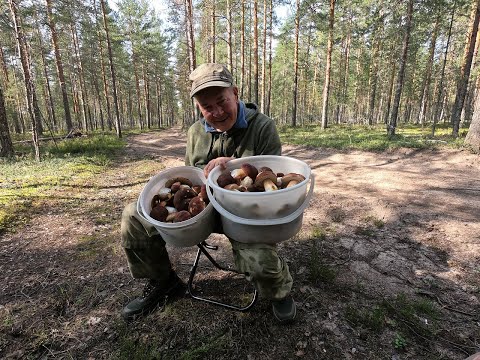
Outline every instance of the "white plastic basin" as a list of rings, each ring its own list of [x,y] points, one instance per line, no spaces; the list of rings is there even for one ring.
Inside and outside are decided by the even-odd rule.
[[[158,193],[159,189],[164,187],[164,185],[168,179],[179,176],[185,177],[189,179],[195,184],[205,184],[206,180],[202,169],[189,166],[181,166],[167,169],[152,177],[145,186],[142,191],[137,202],[137,211],[142,216],[151,224],[155,227],[167,244],[179,247],[184,247],[193,246],[202,242],[212,233],[215,225],[215,215],[213,205],[209,203],[204,210],[194,217],[185,221],[177,223],[168,223],[158,221],[150,217],[151,205],[151,201],[154,195]]]
[[[291,172],[301,174],[305,177],[304,181],[294,186],[284,189],[268,192],[242,192],[226,190],[217,185],[217,179],[222,172],[221,167],[216,167],[210,172],[206,183],[213,189],[213,196],[220,206],[228,212],[245,219],[276,219],[284,217],[293,213],[304,203],[307,191],[307,187],[311,174],[311,170],[308,164],[300,160],[285,156],[265,155],[254,156],[236,159],[228,162],[226,167],[226,171],[232,171],[233,169],[240,168],[243,163],[249,163],[258,168],[264,166],[270,167],[275,173],[282,172],[286,174]]]

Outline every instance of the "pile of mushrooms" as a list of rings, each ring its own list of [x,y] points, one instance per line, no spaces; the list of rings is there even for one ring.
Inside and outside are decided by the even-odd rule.
[[[223,172],[217,179],[218,186],[228,190],[244,192],[269,192],[284,189],[295,185],[305,180],[303,175],[296,173],[275,173],[271,168],[263,166],[258,169],[254,166],[248,163],[243,163],[240,169],[235,169],[230,172]]]
[[[151,208],[150,216],[154,219],[161,222],[179,222],[187,220],[197,215],[206,208],[209,202],[205,184],[199,185],[193,185],[192,181],[184,177],[176,177],[166,181],[164,187],[160,189],[157,194],[153,196],[151,203]]]

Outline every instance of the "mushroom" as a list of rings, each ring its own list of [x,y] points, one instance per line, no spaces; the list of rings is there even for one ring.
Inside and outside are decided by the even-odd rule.
[[[230,173],[227,172],[223,173],[217,178],[217,185],[223,188],[227,185],[229,184],[236,183],[236,180],[232,177]]]
[[[191,198],[195,197],[197,195],[192,188],[182,188],[176,192],[174,196],[173,203],[174,207],[179,211],[186,210],[188,209],[188,204]]]
[[[272,172],[274,171],[270,168],[266,166],[262,166],[264,167],[261,167],[257,170],[260,172],[268,171]]]
[[[179,182],[182,184],[185,184],[191,187],[193,184],[188,178],[182,177],[174,177],[176,178],[172,178],[166,181],[165,186],[165,187],[170,188],[174,183]]]
[[[188,210],[192,216],[192,217],[197,215],[205,209],[206,205],[204,201],[200,196],[195,196],[197,197],[192,198],[189,203]]]
[[[160,200],[165,201],[169,200],[172,196],[172,191],[171,189],[167,187],[164,187],[160,189],[159,188],[158,195],[160,199]]]
[[[231,174],[233,178],[237,180],[241,180],[245,178],[245,177],[249,177],[253,180],[255,179],[258,173],[258,171],[256,167],[248,163],[243,163],[245,164],[242,164],[240,169],[236,169],[232,170]]]
[[[240,181],[240,185],[245,187],[247,188],[252,185],[253,185],[254,181],[253,180],[250,176],[247,176],[245,177]]]
[[[200,194],[201,190],[201,185],[193,185],[192,188],[197,194]]]
[[[263,187],[267,192],[270,191],[278,190],[278,188],[276,184],[277,178],[276,174],[275,174],[271,171],[266,170],[261,172],[257,175],[254,185],[257,187]]]
[[[247,188],[243,186],[239,185],[235,183],[233,183],[225,186],[224,189],[228,190],[244,192],[248,189]]]
[[[158,205],[151,209],[150,216],[154,219],[163,222],[165,222],[168,215],[168,211],[164,206]]]
[[[199,195],[204,201],[207,205],[209,202],[209,200],[206,189],[206,184],[202,184],[201,187]]]
[[[175,212],[175,217],[173,220],[173,222],[181,222],[189,219],[193,216],[188,212],[189,211],[183,210],[176,213]]]
[[[305,180],[305,178],[303,175],[296,173],[288,173],[281,178],[282,188],[287,188],[295,185]]]

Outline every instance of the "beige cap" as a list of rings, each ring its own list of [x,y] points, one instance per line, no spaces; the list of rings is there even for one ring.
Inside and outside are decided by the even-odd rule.
[[[199,66],[190,74],[189,78],[192,82],[191,90],[190,95],[192,97],[199,91],[208,87],[229,87],[233,85],[233,79],[232,75],[228,69],[224,65],[215,63],[204,63]]]

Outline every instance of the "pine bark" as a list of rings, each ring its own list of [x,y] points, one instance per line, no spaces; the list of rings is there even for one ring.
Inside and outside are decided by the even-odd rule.
[[[291,124],[294,128],[296,126],[297,108],[298,84],[298,64],[299,42],[299,34],[300,12],[300,0],[296,0],[296,5],[295,28],[295,35],[294,66],[294,70],[293,93],[292,116]]]
[[[52,40],[52,44],[54,51],[58,78],[62,94],[63,105],[65,116],[65,120],[67,131],[69,132],[73,129],[73,125],[71,116],[66,84],[62,60],[60,50],[59,51],[58,38],[56,28],[56,24],[53,17],[51,0],[46,0],[47,18],[47,24],[50,28]]]
[[[476,97],[474,106],[474,110],[471,123],[465,140],[465,144],[469,145],[476,153],[480,153],[480,80],[477,78],[476,87]]]
[[[397,77],[394,100],[392,110],[390,121],[388,128],[388,135],[391,136],[395,135],[401,95],[403,87],[405,72],[406,65],[408,54],[408,50],[409,46],[411,29],[412,25],[413,9],[413,0],[409,0],[407,7],[407,15],[405,27],[405,31],[403,43],[402,56],[400,62],[399,71]]]
[[[453,136],[457,137],[459,133],[460,120],[468,85],[474,49],[475,49],[475,42],[477,35],[480,17],[480,0],[476,0],[472,9],[471,26],[468,34],[469,34],[466,45],[459,79],[457,83],[457,90],[454,104],[452,109],[451,122],[453,125]]]
[[[37,97],[34,82],[31,71],[31,63],[29,51],[29,47],[22,29],[18,15],[18,8],[15,0],[9,0],[10,8],[16,37],[18,50],[23,71],[27,102],[27,106],[31,121],[32,129],[32,139],[35,151],[35,159],[40,162],[40,151],[38,137],[38,124],[41,120]]]
[[[9,130],[5,104],[2,87],[0,85],[0,157],[12,157],[14,154],[14,150]]]
[[[429,54],[426,65],[426,68],[422,84],[421,95],[419,103],[419,112],[417,120],[423,127],[425,122],[426,114],[427,110],[427,106],[430,90],[431,77],[433,61],[440,20],[440,15],[438,15],[435,23],[429,48]]]
[[[240,87],[240,98],[244,98],[245,76],[245,0],[242,0],[241,3],[241,42],[240,50],[241,64]]]
[[[253,5],[253,50],[254,62],[253,66],[254,66],[253,72],[254,90],[254,100],[255,104],[259,104],[259,69],[258,46],[258,0],[254,0]]]
[[[103,17],[103,23],[107,41],[107,45],[109,61],[112,83],[114,103],[116,118],[116,123],[115,121],[117,135],[120,139],[122,137],[120,121],[118,100],[117,93],[115,72],[113,62],[113,58],[108,26],[106,11],[105,4],[105,0],[100,0],[101,2]]]
[[[328,107],[330,87],[331,67],[331,61],[333,45],[334,18],[335,0],[330,0],[329,21],[329,30],[327,50],[327,56],[325,74],[325,80],[323,92],[322,115],[322,129],[327,128],[328,124]]]
[[[435,107],[433,119],[432,132],[432,137],[435,135],[436,125],[440,119],[443,113],[442,107],[444,94],[443,91],[446,65],[450,41],[451,40],[452,30],[454,18],[456,7],[456,2],[454,2],[451,15],[449,27],[446,44],[445,46],[444,55],[441,73],[438,88],[437,97],[435,103]]]
[[[264,8],[263,21],[263,37],[262,60],[262,66],[261,97],[261,112],[265,114],[266,90],[266,72],[267,50],[267,0],[264,0],[264,5],[263,10]]]

